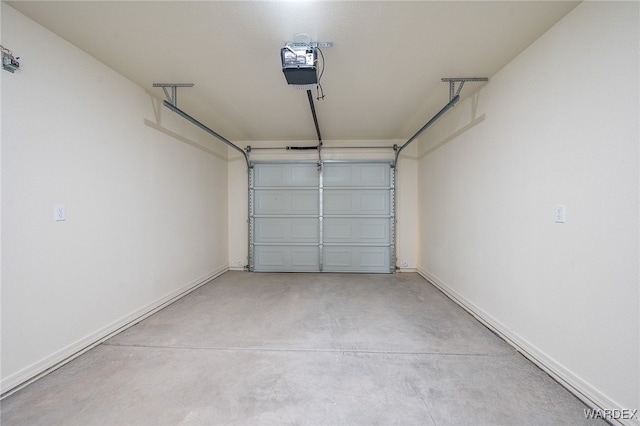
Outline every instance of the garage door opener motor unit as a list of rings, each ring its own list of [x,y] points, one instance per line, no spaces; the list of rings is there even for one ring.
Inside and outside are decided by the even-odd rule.
[[[318,63],[318,54],[320,47],[332,47],[334,42],[312,42],[311,37],[307,34],[301,33],[294,36],[294,42],[287,42],[281,50],[281,57],[282,69],[288,84],[295,86],[311,86],[319,84],[319,79],[317,71]]]
[[[288,84],[295,85],[314,85],[318,83],[317,76],[316,66],[317,60],[317,49],[312,46],[307,46],[297,47],[292,44],[287,44],[281,51],[282,69]]]

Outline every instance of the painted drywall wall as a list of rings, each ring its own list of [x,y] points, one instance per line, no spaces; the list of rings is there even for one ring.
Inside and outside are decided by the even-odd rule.
[[[2,43],[21,57],[21,69],[12,75],[3,71],[2,82],[2,391],[8,390],[160,304],[228,269],[226,148],[158,103],[159,89],[141,88],[2,2]],[[55,205],[65,205],[66,221],[54,221]]]
[[[397,265],[401,271],[415,271],[417,263],[417,204],[416,185],[417,163],[417,143],[413,143],[402,152],[398,160],[396,188],[396,202],[398,207],[396,211],[396,225]],[[229,149],[229,256],[229,265],[231,270],[242,270],[248,263],[248,211],[247,168],[245,160],[239,152]],[[323,142],[322,159],[329,161],[355,161],[360,160],[383,161],[393,161],[395,156],[392,146],[404,144],[404,140],[330,140]],[[315,150],[303,152],[283,149],[265,150],[260,148],[268,148],[292,146],[316,146],[318,141],[253,141],[243,145],[242,149],[249,145],[253,149],[250,153],[250,161],[317,161],[318,154]],[[360,147],[350,149],[344,147]]]
[[[461,102],[421,138],[418,185],[420,217],[419,271],[566,382],[605,409],[640,409],[639,228],[639,8],[639,2],[584,2],[493,77],[477,94]],[[565,223],[555,223],[556,205],[566,206]]]

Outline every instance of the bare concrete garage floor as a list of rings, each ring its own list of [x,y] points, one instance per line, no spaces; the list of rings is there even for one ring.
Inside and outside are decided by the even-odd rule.
[[[605,424],[584,418],[585,405],[416,274],[378,275],[336,274],[266,274],[229,272],[40,380],[2,401],[2,425],[184,425],[239,424],[363,425],[380,424],[458,425],[528,425]]]

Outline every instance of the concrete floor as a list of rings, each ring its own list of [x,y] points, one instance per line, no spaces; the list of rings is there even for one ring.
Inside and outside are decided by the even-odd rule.
[[[185,425],[240,424],[364,425],[382,424],[449,425],[530,425],[605,424],[584,418],[585,405],[416,274],[378,275],[338,274],[266,274],[229,272],[1,402],[1,425]]]

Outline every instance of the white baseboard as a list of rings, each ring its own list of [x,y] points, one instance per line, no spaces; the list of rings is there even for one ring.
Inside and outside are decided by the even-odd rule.
[[[241,267],[236,266],[229,266],[228,270],[230,271],[245,272],[248,270],[243,266]]]
[[[433,274],[419,268],[416,272],[440,290],[449,298],[473,316],[484,325],[512,346],[524,356],[543,370],[590,408],[603,411],[610,410],[617,410],[622,413],[626,407],[622,407],[564,366],[546,354],[531,343],[485,312],[472,302],[461,295]],[[638,426],[640,423],[639,419],[608,419],[608,421],[616,421],[619,425],[630,426]]]
[[[109,324],[104,327],[52,354],[29,366],[7,377],[0,382],[1,399],[10,395],[83,354],[111,337],[127,329],[179,299],[227,271],[229,267],[221,267],[208,273],[172,292]]]

